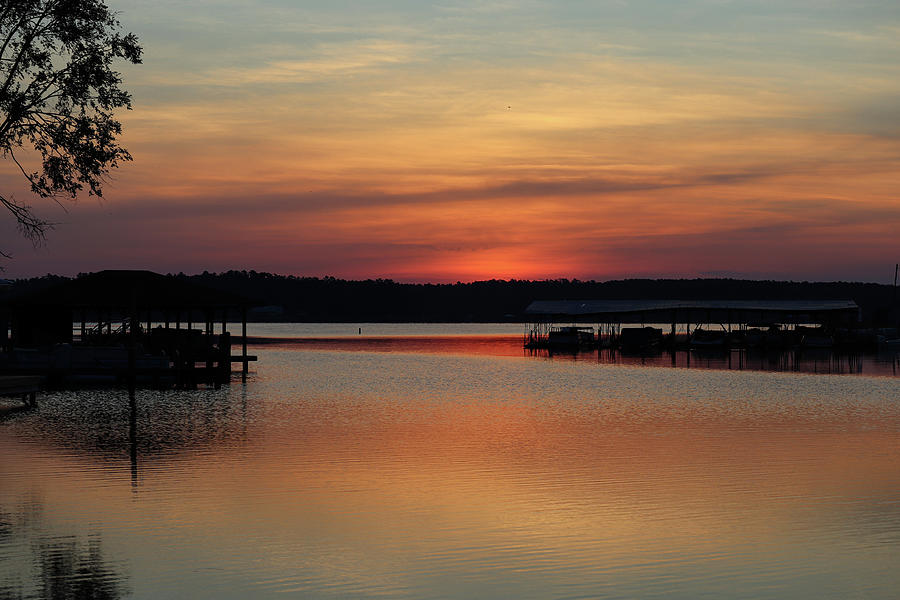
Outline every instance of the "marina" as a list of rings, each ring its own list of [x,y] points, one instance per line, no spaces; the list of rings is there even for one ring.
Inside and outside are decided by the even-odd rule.
[[[715,301],[693,300],[588,300],[584,301],[534,301],[524,312],[529,321],[522,344],[530,349],[597,348],[620,348],[627,351],[651,351],[659,347],[696,349],[713,351],[746,348],[773,350],[804,348],[835,348],[855,352],[869,352],[892,346],[898,330],[896,322],[881,323],[863,322],[862,312],[853,300],[731,300]]]

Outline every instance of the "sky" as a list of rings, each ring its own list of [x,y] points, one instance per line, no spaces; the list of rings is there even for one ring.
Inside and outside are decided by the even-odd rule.
[[[757,279],[891,281],[900,255],[900,4],[894,0],[664,0],[474,0],[194,1],[108,0],[126,30],[137,33],[144,48],[144,65],[121,67],[134,109],[121,114],[123,143],[135,158],[114,172],[101,200],[85,196],[76,202],[28,201],[57,226],[36,249],[0,214],[0,249],[15,255],[2,263],[6,277],[80,273],[114,267],[188,273],[242,269],[301,275],[443,282],[517,278],[735,277]],[[21,201],[29,198],[21,177],[3,162],[0,185]]]

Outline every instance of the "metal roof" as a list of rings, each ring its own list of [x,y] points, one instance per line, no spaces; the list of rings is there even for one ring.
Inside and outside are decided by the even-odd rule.
[[[565,316],[580,316],[654,312],[658,311],[703,310],[748,312],[752,311],[790,313],[813,313],[851,311],[858,311],[858,306],[853,300],[578,300],[574,301],[562,300],[540,300],[532,302],[527,308],[524,314],[548,316],[554,315]]]

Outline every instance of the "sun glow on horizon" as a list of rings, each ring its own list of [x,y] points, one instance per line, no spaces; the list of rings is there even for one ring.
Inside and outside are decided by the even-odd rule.
[[[900,26],[900,6],[819,7],[814,15],[797,2],[755,10],[733,3],[712,6],[693,0],[677,9],[668,4],[536,6],[513,2],[497,13],[461,0],[441,8],[387,2],[359,7],[359,14],[313,5],[267,6],[234,2],[213,27],[205,11],[181,6],[187,18],[164,20],[171,9],[124,0],[113,3],[128,28],[141,33],[146,63],[124,73],[136,108],[123,116],[124,142],[136,159],[116,172],[102,204],[85,201],[61,218],[46,247],[32,251],[5,222],[0,233],[13,244],[12,275],[93,270],[109,266],[147,267],[167,271],[244,268],[285,273],[448,281],[498,278],[609,277],[728,272],[754,277],[878,279],[885,257],[899,252],[900,116],[900,61],[891,27]],[[28,193],[8,168],[0,176],[7,188]]]

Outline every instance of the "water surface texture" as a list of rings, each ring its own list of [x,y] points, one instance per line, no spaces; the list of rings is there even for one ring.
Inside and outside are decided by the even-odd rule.
[[[42,394],[37,411],[6,411],[0,419],[0,598],[82,597],[525,598],[894,598],[900,586],[900,377],[702,369],[523,356],[520,348],[510,352],[430,351],[412,343],[399,349],[287,342],[253,346],[260,360],[245,386],[237,379],[221,391],[139,391],[132,411],[127,394],[114,390]],[[272,325],[285,338],[348,336],[329,325],[311,333]],[[515,335],[515,331],[472,328],[474,339]],[[402,329],[382,334],[388,339],[410,334]]]

